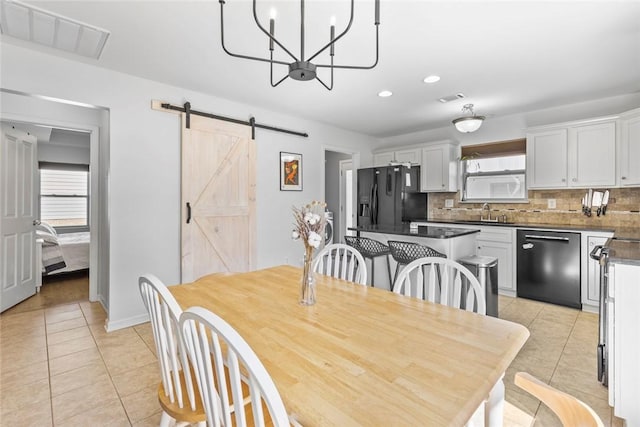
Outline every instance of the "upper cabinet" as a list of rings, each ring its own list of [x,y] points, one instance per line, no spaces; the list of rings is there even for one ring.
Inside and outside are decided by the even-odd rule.
[[[532,189],[543,188],[568,188],[611,187],[616,185],[616,121],[607,121],[599,123],[569,126],[562,128],[527,133],[527,170],[528,188]]]
[[[374,153],[373,158],[373,165],[374,167],[381,166],[385,166],[389,165],[390,162],[394,161],[394,154],[393,150],[388,152],[384,152]]]
[[[458,146],[448,143],[430,145],[422,149],[421,178],[421,191],[426,192],[453,192],[457,191],[458,187],[457,167],[458,163]]]
[[[374,153],[373,158],[373,166],[388,166],[391,162],[408,163],[416,165],[421,165],[421,148],[408,148],[406,149],[391,151],[386,151]]]
[[[567,154],[568,150],[567,129],[556,130],[527,134],[526,150],[527,166],[527,184],[528,188],[555,188],[567,186]]]
[[[619,184],[622,186],[640,186],[640,109],[634,111],[628,116],[622,118],[621,125],[621,141],[619,162],[620,168],[619,178],[620,178]]]

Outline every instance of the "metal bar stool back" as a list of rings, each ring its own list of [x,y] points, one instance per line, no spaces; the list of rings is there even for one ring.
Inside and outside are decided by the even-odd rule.
[[[405,266],[419,258],[430,257],[436,257],[447,258],[445,255],[428,246],[411,242],[399,241],[388,241],[388,243],[391,255],[397,264],[393,280],[394,284],[401,266]],[[439,271],[438,272],[438,276],[440,276]]]
[[[388,255],[390,254],[390,250],[388,246],[376,240],[364,237],[349,236],[345,236],[345,240],[347,245],[351,246],[359,252],[366,259],[371,259],[371,286],[374,286],[374,277],[375,272],[374,263],[374,258],[381,256],[385,256],[387,263],[387,267],[390,284],[390,289],[392,289],[393,282],[391,280],[391,270]]]

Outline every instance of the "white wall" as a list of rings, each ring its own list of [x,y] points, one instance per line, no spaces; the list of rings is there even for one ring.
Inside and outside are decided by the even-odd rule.
[[[380,139],[380,144],[375,148],[381,148],[429,143],[433,141],[450,140],[459,142],[463,146],[484,143],[524,138],[527,128],[544,125],[611,115],[616,115],[636,107],[640,104],[640,93],[633,93],[568,105],[564,105],[546,109],[500,117],[487,117],[480,129],[476,132],[465,134],[458,132],[453,125],[439,128],[399,135]]]
[[[257,136],[257,254],[257,268],[301,260],[303,250],[300,243],[289,239],[292,220],[290,206],[304,204],[314,199],[321,200],[324,176],[322,145],[329,143],[363,153],[365,160],[370,158],[370,148],[377,143],[376,139],[313,122],[191,91],[10,45],[3,44],[1,55],[2,87],[14,90],[107,107],[110,112],[109,178],[110,265],[109,328],[118,328],[144,319],[144,308],[138,293],[137,277],[147,272],[153,272],[168,284],[179,282],[180,254],[179,236],[180,146],[180,124],[176,115],[150,110],[151,99],[157,99],[182,105],[187,99],[195,109],[242,119],[255,115],[257,122],[310,133],[309,139],[257,129]],[[303,153],[303,176],[304,190],[300,192],[279,192],[279,151]]]

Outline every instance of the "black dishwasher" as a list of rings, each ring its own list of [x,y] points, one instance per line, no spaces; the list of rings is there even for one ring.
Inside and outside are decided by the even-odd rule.
[[[580,258],[580,234],[576,233],[530,230],[521,229],[517,231],[517,296],[581,309]]]

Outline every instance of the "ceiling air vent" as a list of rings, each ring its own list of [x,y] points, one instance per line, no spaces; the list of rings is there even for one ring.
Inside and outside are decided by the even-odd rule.
[[[4,35],[13,37],[53,48],[88,57],[98,59],[110,34],[109,31],[26,4],[16,0],[0,0],[0,32]]]
[[[452,101],[465,98],[465,95],[462,93],[458,93],[456,94],[450,95],[443,97],[439,98],[438,101],[442,103],[446,103]]]

